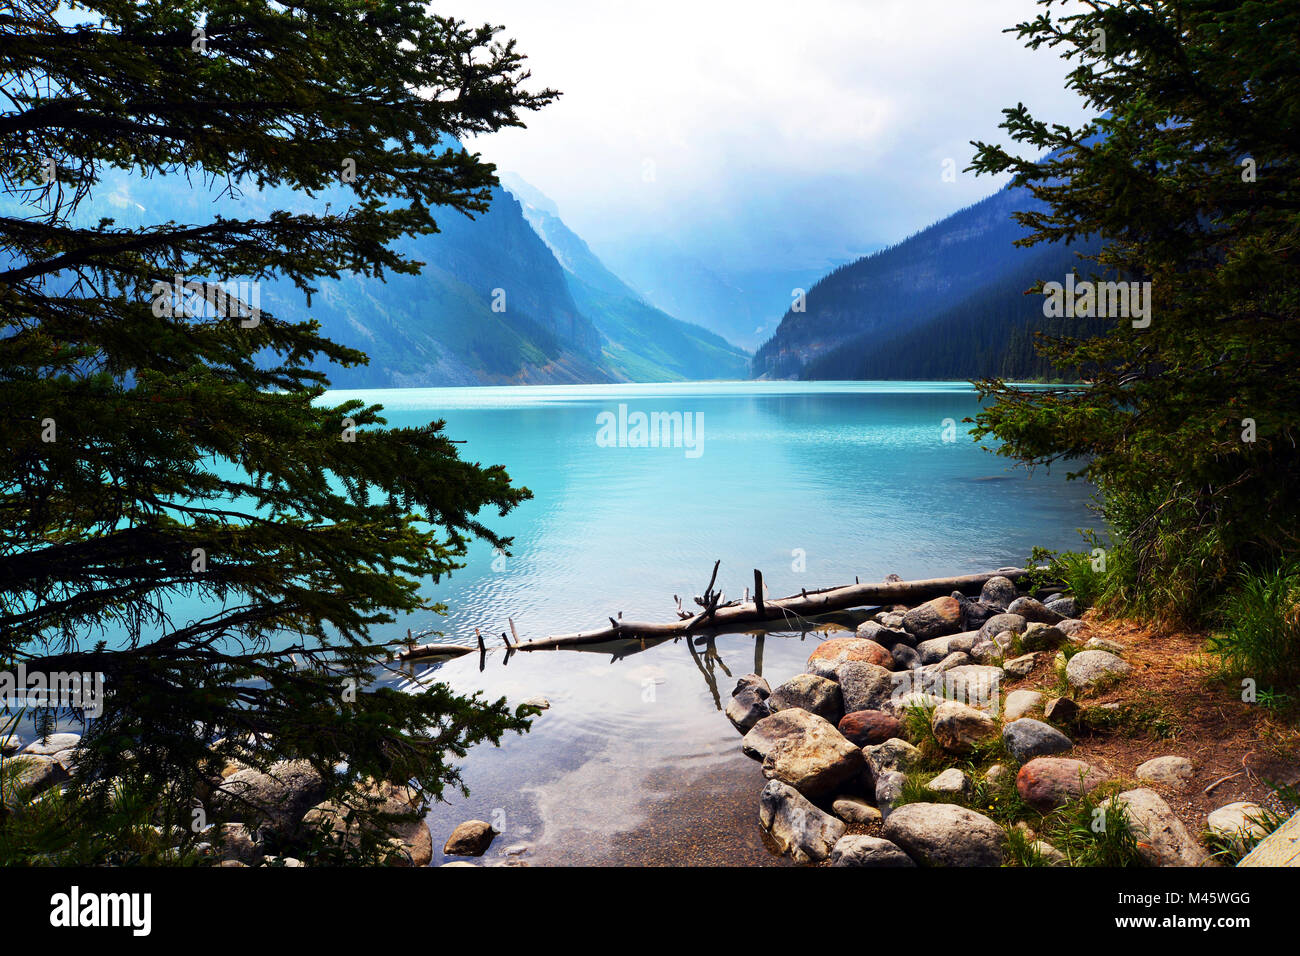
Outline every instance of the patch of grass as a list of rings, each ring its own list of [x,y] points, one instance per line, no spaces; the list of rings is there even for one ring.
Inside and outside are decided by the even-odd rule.
[[[1005,866],[1014,867],[1043,867],[1051,865],[1037,845],[1038,841],[1030,836],[1024,828],[1012,825],[1005,827],[1007,836]]]
[[[1253,679],[1266,692],[1277,697],[1289,697],[1288,692],[1300,689],[1300,562],[1292,561],[1271,570],[1262,571],[1240,570],[1232,589],[1222,600],[1215,615],[1221,629],[1209,639],[1209,649],[1220,661],[1223,669],[1234,676]]]
[[[1130,700],[1113,707],[1091,707],[1084,710],[1076,724],[1087,732],[1155,740],[1174,739],[1182,729],[1180,723],[1159,698],[1149,692],[1139,692]]]
[[[1048,571],[1043,575],[1044,583],[1049,580],[1062,583],[1064,592],[1073,597],[1081,610],[1092,606],[1103,593],[1105,588],[1105,573],[1091,552],[1068,552],[1057,553],[1037,547],[1031,558],[1031,566],[1046,564]],[[1082,534],[1086,542],[1094,547],[1100,547],[1097,535],[1090,530]]]
[[[1138,839],[1130,828],[1126,809],[1108,792],[1115,787],[1104,787],[1084,795],[1045,816],[1038,828],[1039,838],[1061,852],[1071,867],[1119,867],[1136,865],[1138,861]]]
[[[942,769],[941,765],[946,758],[945,752],[935,736],[933,729],[933,715],[935,707],[919,702],[914,702],[904,709],[900,717],[905,738],[921,752],[921,769]]]

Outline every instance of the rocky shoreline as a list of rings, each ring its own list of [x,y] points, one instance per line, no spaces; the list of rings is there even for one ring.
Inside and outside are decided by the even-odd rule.
[[[799,863],[828,863],[834,866],[919,866],[1084,865],[1095,856],[1088,846],[1054,846],[1046,837],[1060,813],[1085,811],[1098,846],[1109,839],[1128,862],[1150,866],[1203,866],[1217,863],[1203,840],[1192,834],[1154,787],[1179,787],[1190,777],[1191,761],[1175,753],[1156,757],[1137,767],[1137,782],[1113,780],[1096,767],[1069,756],[1075,745],[1068,733],[1080,720],[1090,694],[1125,680],[1132,670],[1121,645],[1090,635],[1073,597],[1021,594],[1008,578],[994,576],[976,599],[957,592],[912,608],[891,606],[859,625],[853,637],[830,637],[812,650],[804,671],[774,688],[755,673],[739,678],[725,714],[743,736],[742,751],[760,762],[767,782],[759,796],[759,822],[777,849]],[[1237,801],[1209,813],[1202,836],[1247,847],[1264,835],[1261,806]],[[1300,814],[1295,815],[1247,854],[1238,865],[1300,865]],[[1056,694],[1022,688],[1003,694],[1003,684],[1037,672],[1054,681]]]

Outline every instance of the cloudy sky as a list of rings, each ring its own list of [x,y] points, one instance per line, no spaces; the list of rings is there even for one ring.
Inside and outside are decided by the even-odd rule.
[[[1030,52],[1001,30],[1035,14],[1034,0],[655,0],[458,0],[441,8],[469,21],[503,23],[528,57],[536,85],[561,89],[563,98],[529,118],[529,127],[472,139],[469,146],[546,193],[558,204],[563,218],[597,250],[636,244],[646,237],[669,236],[682,248],[729,268],[810,267],[890,243],[993,191],[1002,183],[960,172],[971,156],[970,139],[999,139],[1000,110],[1021,100],[1044,119],[1076,123],[1083,115],[1078,99],[1061,88],[1065,65],[1050,51]],[[957,182],[941,180],[944,159],[957,161]]]

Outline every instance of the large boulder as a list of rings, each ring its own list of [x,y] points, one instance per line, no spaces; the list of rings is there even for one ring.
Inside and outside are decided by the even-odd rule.
[[[374,807],[383,816],[363,825],[342,802],[326,801],[310,809],[302,819],[302,829],[318,832],[330,841],[342,846],[356,847],[360,845],[364,836],[377,842],[389,865],[425,867],[431,863],[433,851],[432,835],[423,817],[412,805],[409,790],[390,783],[370,787],[367,796],[376,802],[366,804]],[[492,828],[481,821],[470,821],[457,827],[443,852],[453,855],[479,855],[491,840]],[[477,853],[464,852],[483,840],[480,825],[487,828],[487,841]],[[464,843],[458,835],[471,837]]]
[[[68,779],[68,774],[58,760],[49,755],[22,754],[5,761],[3,767],[4,779],[3,806],[11,809]]]
[[[896,684],[895,674],[880,666],[864,661],[848,661],[838,665],[835,672],[840,691],[843,709],[847,713],[862,710],[879,710],[893,695]]]
[[[1030,718],[1019,718],[1006,725],[1003,730],[1003,739],[1006,749],[1018,762],[1025,763],[1036,757],[1051,756],[1069,751],[1073,745],[1069,737],[1050,725]]]
[[[1066,664],[1066,679],[1071,687],[1080,691],[1086,691],[1121,678],[1132,670],[1131,665],[1112,653],[1100,650],[1085,650],[1074,654]]]
[[[847,828],[843,822],[819,809],[795,789],[773,778],[760,793],[759,821],[782,852],[789,853],[796,862],[811,863],[826,859],[837,841],[845,834]]]
[[[774,689],[766,702],[773,712],[796,708],[804,710],[837,724],[844,711],[840,686],[834,681],[811,674],[800,674]]]
[[[910,646],[916,641],[915,636],[900,628],[891,628],[874,621],[866,621],[858,626],[856,630],[856,637],[874,642],[890,650],[901,644]]]
[[[455,827],[445,844],[443,850],[444,855],[467,856],[481,856],[490,846],[498,832],[489,823],[479,820],[470,820],[463,822]]]
[[[1237,864],[1243,867],[1300,867],[1300,811],[1290,817],[1284,824],[1257,844],[1253,850]]]
[[[1204,848],[1194,839],[1168,805],[1156,792],[1147,788],[1140,788],[1120,793],[1115,800],[1127,810],[1130,830],[1137,838],[1138,856],[1148,866],[1201,866],[1207,864],[1208,856]]]
[[[929,639],[920,642],[915,646],[924,664],[937,663],[955,652],[966,653],[973,649],[977,639],[977,632],[961,632]]]
[[[901,722],[895,717],[880,710],[858,710],[845,715],[840,721],[837,728],[846,738],[859,747],[881,743],[891,738],[899,737],[902,730]]]
[[[1018,598],[1007,607],[1007,614],[1017,614],[1025,618],[1027,622],[1037,622],[1050,625],[1055,624],[1065,619],[1065,616],[1052,611],[1034,597],[1024,596]]]
[[[948,867],[1001,866],[1005,851],[1006,835],[1002,827],[987,817],[958,805],[946,803],[911,803],[894,809],[885,820],[882,829],[883,837],[899,846],[912,858],[923,865]]]
[[[1002,576],[990,577],[984,584],[979,599],[980,603],[1005,611],[1018,596],[1018,591],[1015,584],[1007,578]]]
[[[21,752],[28,755],[52,756],[68,749],[76,747],[80,742],[80,735],[73,733],[53,733],[44,738],[38,738],[27,745]]]
[[[977,640],[994,639],[1004,631],[1009,631],[1019,636],[1027,627],[1027,622],[1025,618],[1017,614],[1001,613],[990,618],[982,625],[977,633]]]
[[[745,754],[758,760],[763,760],[777,740],[787,736],[801,734],[819,722],[825,723],[825,719],[798,708],[793,708],[780,711],[758,721],[742,740],[742,750]]]
[[[809,670],[818,662],[826,662],[832,671],[836,665],[847,661],[865,661],[886,668],[893,668],[893,657],[885,647],[875,641],[858,637],[846,637],[829,639],[821,643],[813,650],[808,659]]]
[[[239,771],[227,777],[212,795],[213,804],[219,815],[231,821],[249,823],[282,837],[293,837],[305,814],[324,798],[327,785],[325,780],[307,760],[278,761],[266,771],[251,768]]]
[[[960,631],[962,618],[961,604],[951,597],[941,597],[925,603],[909,611],[904,615],[902,623],[904,629],[921,640],[925,640]]]
[[[740,679],[725,710],[726,716],[741,733],[746,733],[760,720],[773,712],[767,701],[771,691],[767,681],[757,675],[749,674]]]
[[[915,867],[913,860],[900,848],[889,840],[865,835],[846,835],[838,840],[832,849],[830,865],[838,867]]]
[[[763,760],[763,776],[788,784],[806,796],[815,798],[831,795],[867,769],[862,750],[850,742],[829,723],[822,721],[800,733],[783,737],[775,742]]]
[[[1063,805],[1073,799],[1096,788],[1107,779],[1103,773],[1081,760],[1057,757],[1039,757],[1031,760],[1021,767],[1016,779],[1017,790],[1022,799],[1036,810],[1044,813]]]
[[[947,700],[934,709],[932,716],[932,729],[937,740],[944,749],[954,753],[963,753],[997,736],[998,722],[984,712],[957,701]]]

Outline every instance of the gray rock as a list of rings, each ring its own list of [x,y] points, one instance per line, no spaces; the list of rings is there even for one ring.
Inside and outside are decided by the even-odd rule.
[[[836,798],[832,803],[832,810],[836,816],[848,823],[854,824],[867,825],[878,823],[882,821],[882,814],[877,808],[861,797],[848,795]]]
[[[738,695],[745,690],[751,690],[759,699],[765,699],[771,695],[771,688],[767,680],[761,676],[754,673],[749,673],[739,678],[735,687],[732,692],[733,697]]]
[[[897,808],[890,813],[883,824],[883,836],[900,847],[912,858],[923,865],[951,867],[968,866],[1000,866],[1004,856],[1006,837],[1002,827],[987,817],[966,808],[950,803],[912,803]]]
[[[66,781],[68,776],[65,770],[55,758],[47,755],[22,754],[6,761],[4,768],[5,774],[5,785],[3,795],[3,806],[11,809],[55,786]]]
[[[882,705],[893,696],[895,685],[894,673],[880,666],[863,661],[849,661],[839,664],[835,672],[841,696],[843,711],[849,713],[860,710],[873,710],[882,709]]]
[[[52,755],[77,746],[81,739],[80,735],[71,733],[55,733],[43,739],[38,738],[30,743],[23,749],[22,753],[32,755]]]
[[[817,862],[827,858],[835,844],[846,833],[846,824],[819,809],[792,787],[773,778],[764,788],[760,796],[759,820],[782,852],[789,853],[796,862],[805,863]]]
[[[809,658],[805,668],[807,673],[833,681],[837,680],[836,671],[842,662],[834,659],[822,657]]]
[[[863,835],[846,835],[838,840],[832,849],[831,865],[838,867],[915,867],[915,863],[903,850],[893,843],[885,839]]]
[[[1126,649],[1124,645],[1099,637],[1092,637],[1085,642],[1084,647],[1085,650],[1097,650],[1106,651],[1116,655],[1122,654]]]
[[[1024,763],[1036,757],[1051,756],[1067,752],[1073,747],[1072,741],[1064,734],[1047,724],[1037,720],[1022,717],[1007,724],[1003,731],[1003,741],[1008,751],[1017,761]]]
[[[896,644],[891,650],[891,654],[894,660],[896,670],[909,670],[919,666],[923,663],[919,652],[914,648],[905,644]]]
[[[1055,626],[1073,640],[1088,628],[1084,621],[1072,618],[1058,622]]]
[[[1230,803],[1213,811],[1208,815],[1206,828],[1209,832],[1234,843],[1241,849],[1248,843],[1263,839],[1269,833],[1262,821],[1265,812],[1260,805],[1247,801]]]
[[[921,755],[918,748],[899,738],[892,738],[883,743],[862,748],[862,752],[878,781],[886,771],[906,771],[917,764]]]
[[[880,811],[883,819],[887,819],[895,804],[901,795],[903,786],[907,779],[906,774],[900,771],[887,770],[877,775],[875,789],[875,796],[876,806]]]
[[[1284,824],[1257,844],[1251,852],[1237,864],[1242,867],[1300,867],[1300,811],[1290,817]]]
[[[934,674],[939,674],[953,669],[954,668],[974,663],[970,655],[960,651],[954,651],[935,664],[931,665]]]
[[[1194,776],[1194,768],[1191,760],[1182,756],[1169,755],[1153,758],[1136,767],[1136,777],[1140,782],[1151,783],[1177,790],[1184,789]]]
[[[1037,651],[1054,650],[1067,643],[1069,639],[1058,627],[1037,622],[1029,622],[1020,638],[1020,645],[1026,651]]]
[[[987,580],[983,586],[979,599],[981,603],[1004,611],[1018,596],[1018,592],[1014,583],[1006,577],[996,576]]]
[[[1192,837],[1170,807],[1155,791],[1145,788],[1121,792],[1116,799],[1127,810],[1130,830],[1138,837],[1138,855],[1148,866],[1202,866],[1208,862],[1208,854]]]
[[[1051,625],[1065,619],[1066,615],[1059,614],[1049,609],[1033,597],[1023,596],[1012,602],[1007,608],[1007,612],[1011,614],[1017,614],[1025,618],[1027,622],[1039,622]]]
[[[778,780],[793,787],[806,796],[816,798],[830,795],[861,774],[866,767],[863,752],[844,737],[836,728],[823,720],[812,725],[802,733],[785,736],[775,742],[763,760],[764,777]]]
[[[986,713],[954,700],[946,700],[937,707],[932,716],[932,729],[937,740],[944,749],[953,753],[963,753],[997,736],[997,722]]]
[[[1075,701],[1067,697],[1058,697],[1049,700],[1044,709],[1044,716],[1048,719],[1058,723],[1069,724],[1078,718],[1081,713],[1081,709]]]
[[[770,688],[764,679],[751,674],[740,679],[725,709],[726,716],[741,733],[746,733],[760,720],[770,715],[772,710],[767,700],[771,693]]]
[[[1017,635],[1023,632],[1027,625],[1026,619],[1017,614],[1001,613],[989,618],[981,627],[977,633],[978,639],[993,639],[1004,631],[1010,631]]]
[[[1131,665],[1110,652],[1097,650],[1084,650],[1072,656],[1066,666],[1066,678],[1070,686],[1078,690],[1087,690],[1096,687],[1099,683],[1106,682],[1122,677],[1131,671]]]
[[[1039,653],[1028,653],[1004,662],[1003,669],[1008,676],[1016,679],[1020,679],[1028,676],[1041,660]]]
[[[874,621],[868,621],[859,625],[856,630],[856,636],[861,639],[871,640],[890,650],[901,644],[909,646],[915,643],[915,636],[900,628],[890,628]]]
[[[964,795],[969,795],[972,786],[970,777],[958,768],[948,768],[936,776],[926,784],[926,789],[939,794]]]
[[[941,675],[942,684],[933,688],[936,694],[950,700],[962,701],[971,706],[981,709],[987,708],[996,709],[1000,696],[1000,687],[1005,671],[997,666],[974,664],[965,664],[950,668]]]
[[[250,768],[231,774],[213,794],[213,807],[232,821],[254,824],[280,836],[288,837],[296,834],[298,825],[308,810],[324,799],[326,787],[325,779],[306,760],[278,761],[265,772]]]
[[[772,691],[766,702],[773,712],[796,708],[807,711],[835,724],[844,714],[840,685],[831,680],[811,674],[801,674],[782,684]]]
[[[1072,619],[1076,618],[1079,609],[1076,601],[1073,597],[1065,596],[1054,599],[1050,599],[1044,602],[1044,606],[1049,610],[1057,614],[1066,619]]]
[[[747,755],[760,761],[765,759],[772,746],[780,739],[787,736],[804,733],[819,722],[825,723],[824,719],[800,709],[795,708],[778,712],[760,720],[745,736],[742,741],[742,751]]]
[[[1010,692],[1006,697],[1003,710],[1004,718],[1009,721],[1015,721],[1042,707],[1045,696],[1041,692],[1025,689],[1020,689]]]
[[[961,628],[962,612],[961,603],[950,597],[942,597],[927,602],[909,611],[904,615],[902,623],[903,629],[916,636],[920,640],[927,640],[944,635],[958,632]]]

